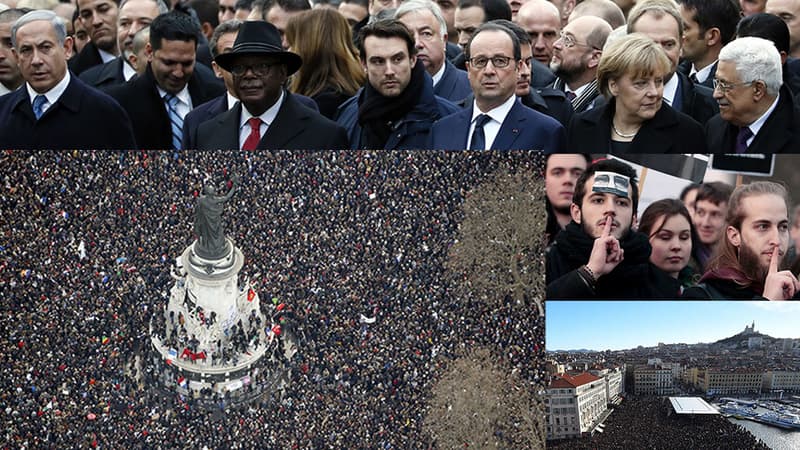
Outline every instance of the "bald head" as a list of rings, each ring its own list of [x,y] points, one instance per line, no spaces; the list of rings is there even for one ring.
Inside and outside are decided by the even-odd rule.
[[[587,15],[572,19],[564,29],[565,31],[569,31],[582,42],[586,42],[589,46],[602,49],[608,36],[613,30],[612,26],[605,20],[599,17]]]
[[[551,3],[545,0],[530,0],[521,6],[517,15],[516,23],[530,35],[534,58],[547,65],[552,58],[553,50],[553,43],[558,39],[561,27],[560,11]]]
[[[585,0],[576,6],[569,18],[570,21],[582,16],[594,16],[604,19],[613,29],[625,24],[625,17],[621,9],[616,3],[611,0]]]
[[[602,50],[612,29],[610,25],[603,19],[592,16],[583,16],[571,20],[563,29],[564,39],[559,39],[554,45],[554,55],[550,65],[551,70],[569,86],[573,91],[595,79],[598,64],[602,55]],[[566,38],[581,44],[568,47],[563,43]]]
[[[549,1],[558,8],[561,19],[562,27],[568,22],[569,17],[576,6],[576,4],[581,0],[551,0]]]

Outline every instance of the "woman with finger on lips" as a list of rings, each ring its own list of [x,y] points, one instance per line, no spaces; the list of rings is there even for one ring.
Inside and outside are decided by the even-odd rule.
[[[674,109],[662,99],[663,89],[671,70],[670,62],[661,47],[650,38],[638,33],[634,33],[612,42],[605,48],[597,69],[598,88],[607,100],[606,104],[581,113],[573,118],[567,130],[568,140],[567,150],[573,152],[623,154],[631,153],[706,153],[705,135],[702,126],[690,117]]]

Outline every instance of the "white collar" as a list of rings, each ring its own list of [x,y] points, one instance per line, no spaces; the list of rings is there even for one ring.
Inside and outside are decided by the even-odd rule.
[[[53,105],[65,91],[69,83],[71,78],[69,70],[66,70],[64,78],[48,91],[43,93],[37,93],[26,81],[25,85],[32,103],[36,95],[44,95],[46,98],[49,105]]]
[[[184,88],[175,95],[181,102],[187,105],[191,108],[192,103],[190,94],[188,90],[188,83]],[[159,97],[163,99],[163,97],[169,93],[156,84],[157,89],[159,93]]]
[[[239,100],[233,95],[228,91],[226,91],[226,97],[227,109],[229,110],[233,108]]]
[[[712,69],[715,65],[717,61],[714,62],[699,70],[697,70],[695,65],[693,64],[690,72],[690,76],[694,74],[699,83],[705,82],[708,78]]]
[[[671,107],[677,91],[679,85],[679,77],[676,72],[672,76],[668,82],[664,84],[662,97]]]
[[[473,100],[473,111],[471,123],[475,120],[478,115],[483,114],[487,115],[499,123],[502,124],[507,115],[517,99],[516,95],[513,94],[502,104],[484,113],[478,107],[476,100]]]
[[[118,57],[106,51],[97,48],[99,54],[103,63],[106,63],[115,59]]]
[[[433,85],[436,86],[442,78],[446,67],[446,62],[443,62],[443,63],[440,69],[437,73],[432,76],[433,81]]]
[[[776,97],[771,106],[756,120],[748,126],[748,127],[753,134],[753,137],[758,134],[759,131],[763,126],[768,118],[777,106],[778,102],[780,98],[780,92]]]
[[[591,83],[591,82],[584,84],[574,90],[570,90],[570,88],[565,84],[565,92],[569,92],[570,91],[574,93],[576,97],[580,97],[584,91],[588,88]]]
[[[284,99],[285,95],[283,90],[281,90],[281,94],[278,100],[274,104],[258,117],[268,126],[272,124],[276,117]],[[254,116],[248,111],[244,104],[242,104],[242,112],[240,116],[240,128],[247,124],[248,120]]]
[[[0,83],[0,96],[10,93],[13,90],[8,89],[4,84]]]
[[[128,81],[134,77],[137,73],[126,59],[123,58],[122,66],[123,78],[127,81]]]

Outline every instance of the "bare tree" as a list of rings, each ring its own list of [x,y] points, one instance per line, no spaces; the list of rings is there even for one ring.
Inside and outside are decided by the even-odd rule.
[[[498,304],[509,294],[517,305],[531,306],[535,305],[540,317],[544,315],[543,301],[545,284],[543,272],[544,244],[544,233],[546,221],[544,186],[542,176],[542,160],[533,153],[530,158],[524,158],[519,166],[501,165],[487,181],[481,184],[469,195],[464,204],[464,217],[457,242],[451,247],[446,264],[461,296],[477,296],[492,304]]]
[[[544,417],[543,408],[532,384],[518,377],[518,371],[512,370],[504,364],[486,348],[476,348],[450,363],[441,378],[433,386],[430,407],[423,424],[423,430],[432,436],[436,446],[443,449],[468,448],[490,449],[494,448],[545,449]]]

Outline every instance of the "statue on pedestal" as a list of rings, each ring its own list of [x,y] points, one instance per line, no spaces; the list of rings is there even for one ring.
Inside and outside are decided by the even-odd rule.
[[[233,178],[233,185],[226,195],[217,195],[215,188],[209,185],[205,187],[204,192],[198,199],[195,215],[194,230],[198,237],[198,242],[195,248],[196,254],[205,259],[220,259],[225,257],[228,252],[222,221],[222,213],[226,202],[232,197],[238,186],[239,179],[235,174]]]

